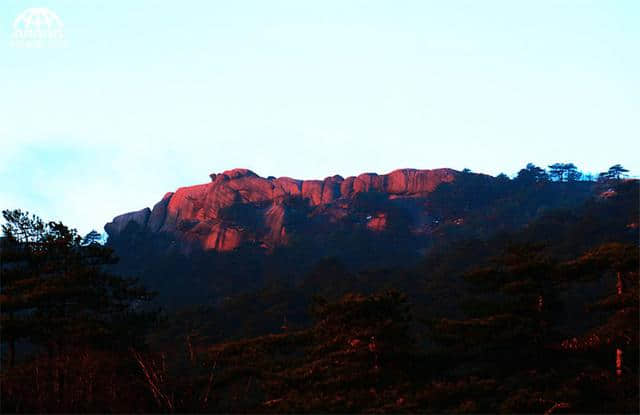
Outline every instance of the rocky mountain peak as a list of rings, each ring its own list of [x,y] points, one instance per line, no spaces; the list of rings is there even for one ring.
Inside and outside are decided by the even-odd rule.
[[[270,248],[287,243],[290,230],[297,227],[310,218],[319,223],[334,223],[349,215],[351,204],[358,194],[372,192],[388,199],[408,198],[413,199],[424,197],[435,190],[438,185],[454,181],[459,172],[449,169],[426,170],[410,169],[399,169],[387,174],[366,173],[345,178],[339,175],[329,176],[322,180],[300,180],[287,177],[263,178],[247,168],[238,168],[210,175],[211,182],[204,184],[180,188],[173,193],[169,192],[151,209],[145,209],[118,216],[104,227],[110,237],[117,237],[131,222],[148,231],[172,235],[189,249],[196,248],[226,251],[234,249],[245,242],[253,241]],[[383,231],[388,224],[387,215],[380,212],[370,212],[375,223],[362,224],[373,232]],[[300,217],[300,210],[281,205],[284,200],[299,200],[307,211],[304,219]],[[427,214],[418,212],[418,216]]]

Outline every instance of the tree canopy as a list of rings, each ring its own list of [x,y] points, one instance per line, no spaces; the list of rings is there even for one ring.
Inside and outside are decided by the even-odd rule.
[[[527,183],[542,182],[548,180],[549,176],[544,169],[537,166],[532,163],[528,163],[525,168],[520,170],[517,175],[516,180]]]
[[[13,350],[17,341],[26,341],[34,345],[46,348],[51,352],[68,348],[80,343],[86,344],[113,345],[124,342],[130,344],[140,338],[143,332],[133,321],[141,322],[152,315],[140,311],[142,304],[151,298],[152,294],[137,284],[135,280],[122,278],[104,271],[104,265],[116,263],[112,250],[97,244],[90,236],[89,243],[78,235],[76,229],[71,229],[60,222],[45,222],[39,218],[19,210],[6,210],[2,212],[6,222],[3,226],[2,261],[0,265],[2,295],[0,296],[2,339]]]
[[[573,163],[555,163],[549,166],[549,176],[551,180],[563,182],[568,182],[575,181],[579,180],[582,174],[578,169]]]
[[[609,168],[607,172],[601,172],[598,176],[599,181],[619,180],[627,176],[629,170],[625,168],[619,164],[615,164]]]

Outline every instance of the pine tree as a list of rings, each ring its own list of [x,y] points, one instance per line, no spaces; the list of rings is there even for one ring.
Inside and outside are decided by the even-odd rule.
[[[566,163],[568,164],[564,164],[566,180],[567,181],[571,182],[572,181],[578,181],[582,175],[582,174],[578,169],[573,163]]]
[[[70,229],[61,223],[51,222],[46,224],[40,219],[25,212],[16,210],[2,212],[7,223],[3,227],[2,275],[0,305],[2,309],[2,341],[8,343],[10,350],[14,350],[16,341],[24,340],[47,349],[50,354],[80,344],[107,345],[122,345],[137,341],[145,330],[139,330],[154,314],[139,312],[140,305],[151,298],[151,293],[139,286],[135,280],[124,279],[106,272],[103,267],[116,261],[111,250],[98,244],[83,245],[83,240],[74,229]],[[10,358],[12,364],[14,359],[12,351]]]
[[[551,180],[556,181],[564,181],[564,175],[565,171],[563,163],[555,163],[547,167],[549,167],[549,176]]]
[[[619,180],[627,176],[629,170],[625,168],[619,164],[617,164],[610,167],[607,172],[601,172],[598,177],[600,181]]]
[[[102,235],[96,231],[92,229],[83,239],[82,244],[86,246],[87,245],[91,245],[95,243],[99,243],[102,239]]]
[[[550,170],[549,175],[552,180],[561,182],[566,181],[575,181],[579,180],[582,174],[578,169],[573,163],[555,163],[549,166]]]
[[[593,329],[581,337],[563,341],[563,348],[570,350],[601,350],[605,348],[638,348],[638,284],[638,250],[632,245],[627,245],[619,243],[606,243],[592,250],[566,265],[570,273],[584,279],[593,280],[600,279],[604,277],[609,279],[611,288],[608,294],[588,306],[588,310],[599,312],[610,312],[611,314],[605,323]],[[614,354],[618,358],[619,352]]]
[[[549,177],[545,170],[537,166],[532,163],[528,163],[525,168],[520,170],[518,173],[516,180],[527,183],[541,182],[548,181]]]
[[[589,410],[596,404],[609,409],[613,412],[638,412],[637,391],[638,385],[639,323],[639,255],[637,247],[629,244],[607,243],[589,251],[573,261],[568,262],[565,266],[568,275],[585,280],[606,280],[609,292],[587,306],[587,311],[595,316],[594,320],[600,322],[580,335],[564,339],[559,346],[568,353],[587,357],[592,369],[581,376],[583,384],[587,379],[591,395],[585,395],[586,401],[583,406]],[[600,366],[599,371],[592,368]],[[603,313],[605,318],[600,317]]]
[[[465,274],[465,279],[473,285],[475,294],[473,299],[466,301],[464,307],[466,318],[459,320],[443,319],[432,323],[432,338],[444,345],[462,360],[471,359],[477,363],[476,370],[494,374],[506,374],[530,366],[539,364],[545,347],[556,334],[553,329],[554,315],[560,308],[556,295],[554,275],[554,262],[544,255],[542,247],[537,245],[517,245],[509,248],[501,255],[492,259],[488,265],[477,268]]]

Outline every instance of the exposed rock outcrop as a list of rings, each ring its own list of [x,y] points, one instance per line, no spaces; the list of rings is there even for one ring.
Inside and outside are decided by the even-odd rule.
[[[105,224],[105,230],[109,235],[121,233],[126,227],[128,225],[133,222],[143,228],[147,225],[151,212],[150,208],[145,208],[138,211],[131,212],[120,215],[114,218],[112,222]]]
[[[334,223],[347,215],[352,200],[360,193],[375,192],[389,199],[424,197],[435,190],[439,184],[454,181],[459,172],[449,169],[426,170],[406,169],[396,170],[388,174],[365,173],[355,177],[344,178],[338,175],[319,180],[298,180],[286,177],[274,178],[264,178],[247,169],[234,169],[210,175],[210,183],[180,188],[173,193],[168,193],[152,209],[148,208],[118,216],[104,227],[110,237],[117,237],[132,221],[149,232],[171,234],[186,247],[224,251],[232,250],[246,242],[254,242],[269,248],[288,243],[289,229],[312,217],[321,222]],[[386,213],[376,212],[364,225],[374,233],[386,229],[388,219]],[[305,217],[301,219],[300,206],[287,201],[299,200],[305,208]]]

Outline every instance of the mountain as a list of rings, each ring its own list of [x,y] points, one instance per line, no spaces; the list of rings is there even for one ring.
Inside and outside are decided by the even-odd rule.
[[[411,239],[405,231],[416,227],[414,221],[400,222],[383,230],[371,229],[357,220],[375,207],[393,217],[411,217],[405,204],[393,206],[392,201],[404,200],[379,191],[361,193],[345,201],[347,215],[318,234],[308,231],[313,215],[301,222],[288,243],[271,250],[244,245],[230,251],[172,251],[159,234],[133,224],[110,243],[122,257],[124,268],[147,278],[167,301],[202,294],[171,315],[165,330],[159,330],[154,341],[174,356],[173,382],[165,390],[183,392],[186,402],[203,380],[212,377],[194,354],[218,369],[213,389],[222,391],[209,404],[207,412],[226,412],[241,407],[243,412],[342,412],[371,411],[445,413],[550,413],[561,407],[577,413],[638,413],[638,180],[579,182],[533,181],[455,172],[455,179],[413,199],[435,223]],[[406,261],[421,243],[427,251],[413,265]],[[314,212],[312,202],[301,198],[299,206]],[[280,278],[275,285],[269,275]]]
[[[487,238],[497,232],[518,229],[550,209],[575,207],[593,194],[594,182],[533,182],[445,169],[428,170],[400,169],[387,174],[365,173],[355,177],[330,176],[322,180],[299,180],[286,177],[261,177],[247,169],[234,169],[212,175],[209,183],[180,188],[167,194],[151,209],[147,208],[115,217],[105,228],[109,236],[108,243],[121,259],[118,272],[138,276],[147,284],[161,293],[170,293],[172,300],[185,295],[193,302],[192,295],[201,295],[209,301],[234,293],[250,291],[272,283],[300,284],[301,277],[323,258],[336,258],[352,270],[409,265],[416,262],[431,248],[456,240],[472,238]]]
[[[211,183],[181,188],[167,194],[151,210],[148,208],[118,216],[104,227],[110,237],[118,237],[131,221],[150,232],[172,234],[186,252],[196,249],[230,251],[247,242],[254,242],[267,249],[288,243],[291,233],[304,226],[309,219],[326,226],[339,221],[348,215],[355,199],[362,193],[377,192],[406,206],[412,213],[411,229],[418,233],[431,219],[421,200],[436,189],[439,184],[453,182],[459,173],[450,169],[424,170],[407,169],[397,170],[385,175],[367,173],[345,179],[338,175],[319,180],[298,180],[287,177],[273,178],[264,178],[247,169],[234,169],[218,174],[211,174]],[[382,231],[389,226],[387,212],[373,210],[363,218],[352,218],[374,232]]]
[[[304,181],[287,193],[278,178],[263,179],[243,169],[214,176],[212,184],[183,189],[165,198],[158,209],[133,212],[107,225],[110,235],[107,248],[58,222],[46,222],[19,210],[2,212],[9,224],[0,245],[2,328],[1,412],[98,412],[108,407],[115,412],[238,413],[412,412],[429,413],[638,413],[638,315],[638,256],[639,180],[608,177],[595,182],[555,181],[520,174],[514,179],[451,171],[443,175],[408,170],[399,192],[387,176],[374,176],[368,187],[348,186],[323,201],[325,184],[306,194]],[[221,227],[235,227],[241,236],[237,247],[225,249],[206,240]],[[158,291],[161,304],[150,303],[153,294],[137,282],[112,273],[113,248],[121,259],[115,272],[142,277],[144,285]],[[282,226],[269,220],[269,211],[279,204],[284,212]],[[271,229],[284,229],[286,238],[272,239]],[[199,225],[207,232],[192,232]]]

